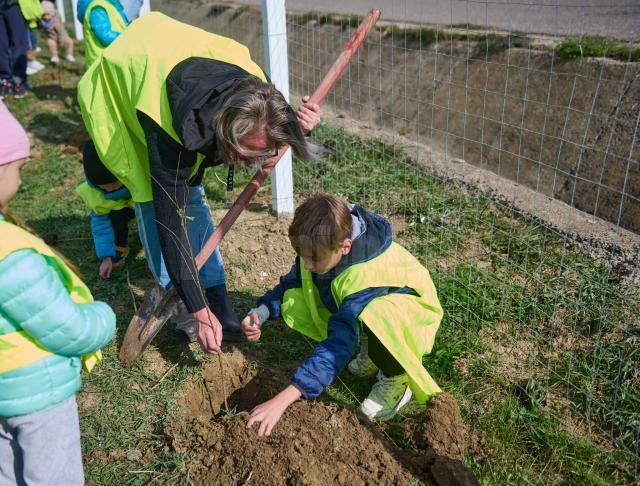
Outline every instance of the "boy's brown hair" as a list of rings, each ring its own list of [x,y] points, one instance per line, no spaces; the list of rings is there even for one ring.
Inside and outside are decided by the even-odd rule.
[[[296,209],[293,221],[289,228],[289,239],[296,253],[321,257],[339,248],[346,238],[350,238],[352,229],[352,222],[351,213],[346,202],[331,194],[318,193],[308,198]]]

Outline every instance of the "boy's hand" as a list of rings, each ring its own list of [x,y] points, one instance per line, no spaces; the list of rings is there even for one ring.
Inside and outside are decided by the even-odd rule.
[[[258,315],[255,311],[250,311],[246,317],[241,321],[241,328],[248,340],[254,342],[259,340],[261,336],[261,332],[260,328],[261,324],[260,319]]]
[[[212,354],[220,354],[221,350],[220,347],[223,335],[222,327],[220,323],[209,307],[205,307],[202,309],[192,314],[198,326],[198,341],[203,351]]]
[[[271,316],[267,305],[262,304],[256,308],[251,309],[241,323],[241,329],[249,341],[258,341],[261,336],[260,326]]]
[[[247,424],[247,428],[251,428],[254,423],[260,423],[258,431],[259,436],[269,435],[274,427],[278,422],[286,409],[290,405],[301,397],[301,393],[294,385],[290,385],[272,399],[257,406],[251,411],[249,420]]]
[[[113,268],[113,263],[111,257],[105,257],[102,261],[99,268],[99,276],[104,279],[106,279],[110,278]]]
[[[321,121],[322,111],[318,104],[309,102],[309,96],[305,96],[302,98],[303,104],[299,108],[297,114],[297,118],[302,127],[305,132],[309,132]]]

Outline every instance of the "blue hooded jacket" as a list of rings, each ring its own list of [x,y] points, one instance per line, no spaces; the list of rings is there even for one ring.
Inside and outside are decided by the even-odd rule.
[[[115,259],[119,256],[116,248],[115,239],[115,235],[112,222],[109,214],[97,214],[92,210],[90,214],[91,222],[91,229],[97,257],[101,259],[108,257]],[[123,187],[115,191],[108,192],[92,184],[90,181],[86,180],[87,184],[91,187],[100,191],[105,199],[110,200],[121,200],[132,199],[127,187]]]
[[[351,205],[352,223],[352,247],[350,252],[342,258],[336,267],[323,275],[312,274],[312,279],[318,290],[323,303],[332,314],[328,323],[328,338],[317,345],[311,356],[300,365],[292,377],[292,382],[307,399],[313,399],[320,395],[337,377],[357,350],[360,338],[360,326],[359,315],[372,300],[390,293],[416,293],[411,289],[406,288],[400,289],[385,287],[369,288],[348,296],[338,308],[331,292],[332,281],[343,271],[353,265],[373,259],[389,248],[392,242],[391,227],[387,220],[356,205]],[[257,305],[264,305],[269,309],[270,319],[278,319],[281,314],[280,308],[284,294],[289,288],[302,288],[299,259],[297,258],[290,272],[281,278],[279,285],[258,300]]]
[[[113,31],[107,12],[102,7],[96,7],[91,12],[89,20],[90,26],[100,43],[105,47],[111,44],[120,34],[120,32]],[[77,7],[77,17],[80,23],[83,23],[86,12],[92,0],[79,0]],[[123,7],[119,0],[108,0],[118,11],[127,26],[129,23]]]

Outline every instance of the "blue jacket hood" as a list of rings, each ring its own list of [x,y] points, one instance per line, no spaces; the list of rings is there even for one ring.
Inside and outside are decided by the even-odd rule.
[[[391,227],[388,221],[383,217],[364,209],[357,205],[350,205],[352,220],[352,247],[350,252],[341,259],[337,266],[325,275],[319,276],[314,274],[314,278],[328,278],[332,280],[343,271],[356,264],[368,261],[376,257],[386,250],[392,244],[392,236]]]

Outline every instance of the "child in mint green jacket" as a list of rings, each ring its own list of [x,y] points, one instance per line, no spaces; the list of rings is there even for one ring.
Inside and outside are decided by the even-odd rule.
[[[6,215],[6,206],[20,186],[20,171],[29,156],[29,142],[23,129],[0,101],[0,187],[0,484],[83,484],[84,480],[81,454],[79,421],[75,395],[81,386],[81,369],[89,371],[101,358],[99,350],[108,344],[115,332],[115,315],[106,303],[93,301],[88,288],[58,254],[37,237],[9,221]]]

